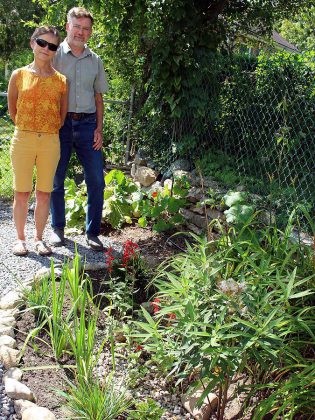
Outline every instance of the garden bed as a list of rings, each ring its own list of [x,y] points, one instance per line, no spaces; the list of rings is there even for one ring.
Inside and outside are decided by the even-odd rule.
[[[30,340],[25,348],[23,355],[21,368],[24,370],[23,381],[33,392],[36,396],[38,405],[49,409],[60,419],[67,417],[67,410],[63,407],[66,400],[55,391],[57,390],[66,390],[66,380],[73,380],[73,371],[65,366],[75,364],[74,358],[63,357],[58,363],[52,353],[52,349],[48,346],[49,336],[42,330],[35,340]],[[134,370],[131,374],[133,383],[132,396],[139,402],[149,400],[156,401],[163,409],[165,418],[172,419],[190,418],[188,413],[181,407],[180,396],[180,389],[176,390],[173,383],[159,376],[156,366],[145,367],[148,357],[146,352],[141,350],[137,343],[130,343],[126,346],[126,339],[118,332],[114,333],[115,340],[116,374],[119,380],[126,381],[126,369]],[[129,226],[112,232],[107,226],[103,226],[102,234],[108,236],[115,243],[122,245],[131,239],[138,245],[143,259],[146,263],[147,269],[151,270],[167,258],[184,249],[187,238],[183,235],[177,235],[170,238],[170,234],[157,233],[150,230],[134,226]],[[36,328],[36,321],[33,311],[21,311],[21,315],[17,323],[17,340],[18,348],[21,349],[29,332]],[[100,270],[86,273],[90,276],[94,297],[107,292],[105,281],[108,276],[107,270]],[[109,346],[105,345],[95,370],[99,376],[106,374],[112,369],[111,350]],[[100,311],[97,324],[98,330],[97,334],[100,344],[106,333],[108,327],[105,313],[108,302],[104,299],[99,301],[100,305]],[[146,284],[142,283],[138,289],[135,298],[137,306],[149,299],[148,293],[145,289]],[[64,308],[69,308],[72,302],[66,297],[64,303]],[[138,369],[142,371],[141,382],[138,382]],[[127,359],[132,360],[132,365],[127,366]],[[116,307],[117,314],[119,318],[119,311]]]

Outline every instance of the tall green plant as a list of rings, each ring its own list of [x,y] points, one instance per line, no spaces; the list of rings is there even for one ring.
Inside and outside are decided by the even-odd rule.
[[[186,253],[172,258],[161,266],[153,284],[158,288],[153,317],[143,309],[144,320],[135,323],[139,331],[134,335],[142,341],[142,345],[153,354],[154,360],[181,381],[193,374],[197,379],[194,386],[202,385],[204,389],[200,402],[212,389],[219,388],[219,402],[216,417],[222,420],[227,402],[227,390],[231,382],[244,371],[253,378],[253,384],[263,381],[269,389],[273,388],[272,375],[284,367],[292,374],[295,368],[288,368],[297,362],[305,365],[307,359],[302,342],[315,343],[309,332],[314,328],[310,316],[313,304],[314,278],[310,253],[302,247],[290,242],[289,237],[293,225],[288,225],[286,232],[276,230],[254,231],[248,223],[239,231],[232,229],[216,240],[208,242],[195,236],[196,246],[189,246]],[[294,402],[292,400],[281,412],[285,414]],[[298,313],[301,325],[295,321]],[[299,265],[302,260],[310,262]],[[313,395],[310,387],[308,396]]]

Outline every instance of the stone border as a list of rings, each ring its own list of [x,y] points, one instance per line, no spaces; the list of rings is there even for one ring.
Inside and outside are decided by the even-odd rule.
[[[14,331],[16,324],[16,319],[19,314],[19,309],[23,303],[23,296],[21,288],[31,288],[35,280],[39,281],[46,276],[50,274],[50,268],[41,268],[34,276],[24,281],[19,288],[8,293],[0,299],[0,400],[1,404],[0,411],[0,420],[10,420],[16,417],[25,420],[57,420],[56,416],[49,410],[36,404],[36,397],[30,389],[26,385],[21,382],[23,374],[22,370],[18,368],[20,361],[20,353],[17,348]],[[98,271],[106,268],[106,263],[86,263],[84,267],[85,271]],[[61,266],[56,264],[55,267],[55,273],[56,277],[61,276],[62,270]]]

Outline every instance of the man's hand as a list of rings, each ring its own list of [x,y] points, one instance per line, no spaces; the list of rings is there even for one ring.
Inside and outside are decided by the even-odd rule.
[[[103,134],[101,129],[97,128],[94,132],[94,140],[93,149],[96,150],[100,150],[102,148],[103,142]]]

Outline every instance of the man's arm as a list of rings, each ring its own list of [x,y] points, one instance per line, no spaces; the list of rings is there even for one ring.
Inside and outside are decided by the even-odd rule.
[[[100,93],[96,93],[95,95],[96,113],[97,127],[95,131],[94,132],[94,142],[93,149],[95,150],[99,150],[102,148],[103,140],[103,120],[104,108],[102,94]]]
[[[17,107],[18,91],[16,84],[17,75],[15,71],[14,71],[11,76],[8,87],[8,107],[10,116],[13,122],[15,123],[15,119],[17,111]]]

